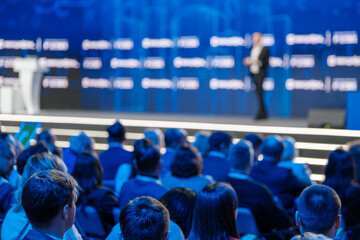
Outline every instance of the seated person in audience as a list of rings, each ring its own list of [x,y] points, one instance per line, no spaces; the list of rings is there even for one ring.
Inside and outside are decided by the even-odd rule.
[[[122,210],[119,218],[120,222],[122,237],[125,240],[138,240],[142,239],[151,240],[166,240],[169,230],[169,223],[170,219],[168,210],[158,201],[150,197],[138,197],[128,203]]]
[[[360,183],[360,140],[357,140],[349,142],[348,141],[347,145],[350,153],[353,159],[355,170],[355,178],[356,182]]]
[[[171,165],[171,172],[167,173],[162,179],[163,186],[168,189],[179,187],[189,188],[197,192],[201,191],[204,187],[210,183],[214,182],[211,176],[206,176],[202,175],[202,158],[195,147],[185,146],[176,151]]]
[[[80,193],[79,198],[77,204],[79,208],[87,206],[91,206],[95,208],[99,214],[103,224],[105,230],[107,234],[110,233],[111,229],[115,224],[113,216],[113,208],[118,206],[118,201],[112,191],[102,186],[102,176],[103,172],[100,163],[98,159],[92,155],[87,153],[83,153],[78,156],[73,172],[73,176],[77,181],[82,190]]]
[[[51,153],[60,157],[62,157],[61,150],[55,145],[56,137],[52,134],[50,130],[46,129],[44,130],[43,130],[36,136],[36,140],[38,143],[41,142],[45,143],[46,147],[47,146]]]
[[[191,229],[192,223],[192,219],[194,207],[196,199],[196,194],[193,190],[185,188],[174,188],[161,197],[159,200],[168,210],[170,215],[170,219],[176,223],[181,229],[186,239],[188,238]],[[171,227],[170,230],[171,233]]]
[[[136,140],[134,144],[135,147],[133,155],[134,160],[136,167],[137,173],[136,177],[127,181],[122,185],[121,190],[119,196],[119,203],[121,209],[131,200],[137,197],[144,196],[149,196],[158,199],[168,191],[161,185],[161,183],[158,178],[161,170],[161,157],[160,153],[148,139]]]
[[[209,146],[209,138],[211,134],[211,132],[209,131],[199,131],[195,133],[195,140],[193,144],[193,146],[197,148],[199,152],[203,157],[207,155],[209,151],[210,147]]]
[[[27,218],[23,208],[21,204],[21,196],[23,187],[29,178],[36,173],[41,171],[48,170],[58,170],[63,172],[67,171],[66,167],[62,160],[56,156],[48,153],[43,153],[39,154],[36,154],[30,157],[29,158],[23,170],[22,177],[16,196],[17,200],[15,204],[8,212],[4,220],[3,226],[1,230],[1,240],[13,240],[22,239],[32,228],[31,224]],[[74,225],[64,234],[64,239],[69,240],[75,239],[80,240],[82,239],[80,235]]]
[[[164,145],[164,135],[162,131],[158,128],[146,128],[144,131],[144,137],[147,139],[151,140],[155,147],[160,151],[160,150]]]
[[[274,200],[270,190],[264,185],[254,180],[248,175],[253,165],[253,151],[251,141],[243,140],[230,148],[229,159],[231,166],[230,172],[226,181],[230,183],[235,190],[238,198],[239,207],[250,209],[253,214],[256,221],[260,233],[268,233],[274,230],[285,229],[291,227],[291,220],[286,214],[278,205]]]
[[[123,144],[126,140],[125,135],[126,132],[124,126],[118,121],[112,125],[107,128],[108,136],[108,142],[109,146],[108,150],[106,150],[99,154],[99,158],[102,166],[104,170],[104,179],[109,180],[115,180],[116,172],[121,165],[125,163],[131,164],[132,153],[123,148]]]
[[[262,134],[250,133],[249,133],[244,136],[244,139],[250,141],[254,150],[254,163],[255,165],[258,161],[258,158],[261,153],[260,148],[263,141],[264,137]]]
[[[182,131],[178,129],[169,129],[165,131],[165,140],[166,152],[161,156],[162,160],[162,168],[160,176],[163,176],[170,171],[170,167],[176,150],[181,147],[186,140],[186,138]]]
[[[73,226],[75,219],[76,211],[77,189],[77,183],[69,174],[54,170],[48,170],[46,171],[42,171],[32,176],[25,184],[22,191],[21,203],[30,222],[33,229],[28,232],[23,239],[26,240],[44,240],[63,239],[65,232]]]
[[[324,239],[322,240],[333,239],[340,227],[340,215],[341,201],[335,191],[329,187],[322,185],[314,185],[305,189],[301,194],[298,205],[298,210],[296,213],[296,222],[300,229],[301,236],[297,236],[291,239]]]
[[[332,188],[336,191],[340,198],[342,203],[342,214],[344,218],[346,227],[352,227],[360,225],[360,188],[359,183],[356,182],[354,173],[355,171],[353,161],[351,156],[349,152],[347,152],[342,149],[338,149],[331,152],[328,159],[328,163],[325,169],[325,181],[322,183]],[[360,228],[358,227],[353,229],[349,235],[349,239],[356,239],[356,237],[360,236]]]
[[[236,217],[238,204],[236,194],[232,187],[228,184],[222,183],[214,183],[206,186],[197,196],[195,204],[192,227],[188,240],[226,240],[239,239],[239,235],[236,222]]]
[[[215,181],[221,181],[225,180],[230,169],[230,165],[227,160],[227,157],[229,149],[232,144],[232,138],[228,133],[224,132],[215,132],[211,134],[209,140],[210,150],[208,154],[204,157],[203,166],[203,174],[212,176]]]
[[[42,142],[39,142],[34,145],[30,146],[22,151],[18,156],[16,160],[16,165],[18,173],[21,175],[23,174],[23,171],[28,159],[33,155],[37,154],[46,153],[50,153],[50,151],[46,145]]]
[[[83,131],[77,136],[75,136],[71,137],[70,142],[70,147],[68,148],[63,148],[63,152],[62,153],[63,159],[67,167],[68,171],[68,173],[72,174],[75,166],[76,159],[80,154],[85,153],[95,154],[93,146],[94,142],[94,140],[86,135]]]
[[[296,163],[292,161],[297,157],[298,157],[298,151],[295,147],[296,142],[294,138],[288,136],[283,138],[285,146],[282,156],[282,160],[278,163],[278,166],[290,169],[292,170],[293,174],[301,180],[308,183],[310,185],[316,183],[311,181],[310,177],[311,173],[311,169],[309,167],[306,163]]]
[[[299,196],[302,190],[308,186],[309,184],[299,179],[294,175],[290,169],[279,167],[277,164],[281,159],[284,148],[284,144],[283,139],[279,136],[275,135],[273,136],[268,136],[263,142],[261,146],[261,152],[263,156],[263,160],[261,161],[251,169],[250,175],[253,179],[262,183],[266,185],[272,192],[275,196],[279,197],[283,206],[288,210],[294,209],[294,202],[295,198]]]
[[[0,140],[0,220],[4,219],[5,215],[7,212],[11,207],[15,200],[14,197],[14,191],[15,191],[14,187],[9,184],[7,178],[10,174],[12,170],[15,163],[15,153],[12,147],[9,143],[2,140]]]

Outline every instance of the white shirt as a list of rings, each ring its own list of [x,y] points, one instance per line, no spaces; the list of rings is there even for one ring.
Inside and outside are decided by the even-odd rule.
[[[259,60],[259,57],[263,48],[263,46],[259,45],[254,45],[252,49],[250,54],[250,58],[252,62]],[[261,62],[259,63],[255,63],[251,64],[250,68],[250,72],[254,74],[258,74],[260,71]]]

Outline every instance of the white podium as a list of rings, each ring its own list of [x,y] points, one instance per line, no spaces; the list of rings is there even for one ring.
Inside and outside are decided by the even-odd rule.
[[[46,70],[46,68],[41,67],[38,62],[37,58],[33,57],[29,57],[27,58],[16,58],[14,61],[14,68],[13,66],[14,71],[19,73],[20,86],[22,97],[26,110],[27,114],[34,114],[39,113],[40,109],[40,100],[41,82],[43,74]]]

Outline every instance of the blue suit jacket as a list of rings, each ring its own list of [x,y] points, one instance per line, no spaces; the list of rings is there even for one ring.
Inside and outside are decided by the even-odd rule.
[[[45,234],[32,229],[24,236],[25,237],[21,240],[55,240],[49,236]]]
[[[110,147],[109,149],[100,153],[99,158],[100,161],[104,171],[103,175],[103,179],[111,179],[111,180],[115,179],[116,174],[118,169],[121,164],[127,163],[131,164],[132,153],[123,149],[124,148],[118,147]]]
[[[226,179],[230,169],[230,165],[228,161],[227,161],[225,157],[223,158],[219,156],[210,155],[211,153],[203,159],[203,174],[212,176],[215,181],[222,181]]]

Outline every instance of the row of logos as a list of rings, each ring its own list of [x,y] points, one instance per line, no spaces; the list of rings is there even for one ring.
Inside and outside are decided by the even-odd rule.
[[[335,45],[339,45],[358,44],[358,33],[355,31],[326,31],[325,34],[309,33],[311,34],[297,34],[291,33],[287,34],[285,40],[287,45],[324,45],[328,46]],[[46,39],[42,40],[39,36],[36,41],[23,39],[21,40],[12,40],[0,39],[0,49],[26,50],[49,51],[69,51],[69,39]],[[144,49],[159,48],[185,48],[194,49],[199,48],[200,44],[199,36],[182,36],[176,39],[166,38],[145,38],[141,40],[141,47]],[[86,39],[82,41],[82,50],[86,51],[91,50],[131,50],[136,47],[133,39],[129,38],[120,38],[122,39],[106,40],[103,39],[95,40]],[[251,34],[245,34],[245,36],[232,36],[226,37],[214,36],[210,37],[209,41],[210,47],[252,47]],[[273,34],[263,34],[262,43],[265,46],[271,46],[275,45],[275,38]]]
[[[206,58],[202,58],[198,57],[192,58],[175,57],[172,63],[175,68],[205,68],[210,69],[214,68],[225,69],[231,69],[235,67],[235,60],[234,56],[209,56]],[[148,57],[141,59],[136,59],[132,58],[126,59],[112,58],[110,61],[110,69],[163,69],[167,66],[163,57]],[[306,55],[294,55],[290,56],[286,54],[282,57],[271,57],[269,63],[270,67],[277,68],[283,68],[287,69],[292,68],[315,68],[315,56],[310,54]],[[38,59],[39,66],[46,68],[75,69],[80,69],[81,65],[77,59],[67,58],[50,58],[42,57]],[[327,58],[327,67],[360,67],[360,56],[343,56],[329,55]],[[87,57],[83,59],[82,66],[83,69],[92,70],[99,70],[103,68],[103,63],[100,57]],[[0,57],[0,68],[13,68],[16,57]]]
[[[357,91],[358,87],[357,78],[333,78],[327,77],[323,80],[317,79],[309,79],[303,80],[290,78],[285,81],[285,88],[290,91],[298,90],[317,91],[323,91],[328,93],[334,91],[342,92]],[[190,90],[198,90],[200,87],[200,82],[198,78],[194,77],[177,77],[170,79],[164,78],[160,79],[146,78],[141,79],[141,87],[144,89],[167,89]],[[109,89],[117,89],[130,90],[134,88],[134,80],[129,77],[123,77],[107,79],[105,78],[91,78],[85,77],[81,79],[81,84],[82,88]],[[242,90],[246,92],[249,92],[255,89],[255,87],[250,78],[246,77],[244,80],[240,79],[225,79],[211,78],[207,84],[211,90]],[[61,89],[65,89],[69,87],[69,80],[67,77],[55,76],[48,76],[43,79],[42,84],[43,88]],[[5,77],[0,76],[0,86],[8,86],[19,85],[19,78]],[[263,89],[266,91],[273,91],[275,87],[274,79],[270,78],[266,78],[263,85]]]

